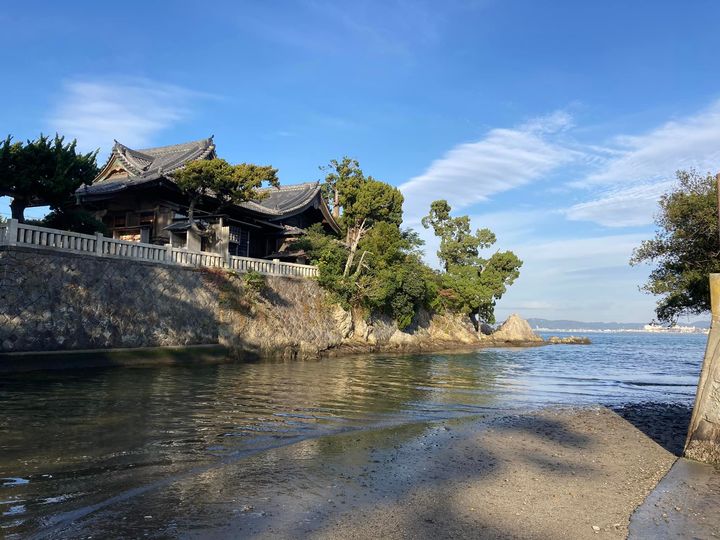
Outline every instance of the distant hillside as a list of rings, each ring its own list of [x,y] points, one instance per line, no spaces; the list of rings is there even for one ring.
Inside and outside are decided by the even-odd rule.
[[[606,322],[585,322],[569,320],[552,320],[537,318],[528,318],[528,322],[532,328],[544,328],[556,330],[564,329],[569,330],[619,330],[623,329],[628,330],[642,330],[646,323],[628,323]],[[681,326],[694,326],[700,328],[709,328],[710,324],[710,320],[700,320],[688,323],[680,323]]]

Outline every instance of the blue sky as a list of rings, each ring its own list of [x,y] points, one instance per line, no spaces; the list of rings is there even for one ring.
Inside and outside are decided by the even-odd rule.
[[[650,268],[627,266],[632,248],[653,234],[652,220],[658,196],[670,187],[675,169],[693,166],[704,172],[720,170],[720,61],[716,41],[720,4],[711,1],[653,2],[420,1],[143,2],[12,2],[0,7],[2,66],[0,131],[21,139],[58,131],[106,155],[114,139],[135,147],[169,144],[215,135],[219,154],[232,162],[246,161],[277,166],[284,184],[319,179],[318,166],[346,154],[358,158],[366,173],[401,187],[406,197],[406,225],[418,227],[428,239],[427,254],[432,262],[436,246],[418,222],[433,199],[446,198],[457,211],[472,215],[474,226],[494,229],[500,249],[513,249],[525,262],[520,278],[497,307],[499,319],[515,311],[527,316],[588,320],[645,321],[652,319],[655,299],[638,291]],[[7,200],[0,199],[0,213],[8,213]]]

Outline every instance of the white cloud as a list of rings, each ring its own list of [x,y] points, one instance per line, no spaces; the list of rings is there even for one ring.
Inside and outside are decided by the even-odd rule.
[[[162,131],[178,124],[190,115],[191,100],[208,96],[183,88],[146,79],[76,79],[65,83],[55,109],[48,119],[52,129],[71,138],[77,138],[79,146],[84,149],[109,148],[114,138],[130,146],[141,147],[151,144],[155,136]]]
[[[446,198],[456,210],[470,208],[473,227],[490,227],[498,236],[497,249],[512,249],[524,262],[520,277],[498,304],[498,316],[504,316],[513,311],[525,311],[547,317],[586,320],[609,320],[642,321],[650,318],[656,298],[637,290],[647,277],[648,267],[628,267],[632,251],[651,235],[646,230],[625,234],[609,234],[624,227],[643,227],[652,223],[660,196],[672,188],[675,170],[693,167],[702,172],[715,171],[720,165],[720,100],[695,114],[663,123],[641,135],[614,137],[610,143],[586,141],[581,144],[573,138],[572,125],[570,116],[560,113],[528,122],[511,129],[492,129],[481,141],[459,145],[431,164],[425,172],[400,186],[407,200],[406,213],[410,226],[426,213],[431,200]],[[548,182],[544,193],[554,192],[556,196],[529,200],[522,190],[516,190],[516,202],[509,208],[491,208],[485,213],[472,205],[526,184],[550,179],[550,175],[567,179],[566,183]],[[610,233],[583,236],[583,229],[576,226],[576,221],[589,221],[606,228]],[[437,242],[426,230],[428,260],[434,263]],[[562,199],[567,200],[565,209],[554,206]]]
[[[573,184],[578,187],[601,186],[658,180],[666,180],[678,169],[694,167],[703,171],[716,169],[720,160],[720,99],[696,114],[688,117],[667,122],[643,135],[635,136],[619,136],[615,138],[615,144],[622,153],[611,159],[598,171]]]
[[[644,239],[646,235],[640,234],[619,234],[590,237],[572,238],[528,243],[516,246],[517,253],[521,258],[526,257],[538,261],[565,261],[574,260],[583,261],[585,267],[601,267],[619,263],[625,266],[634,248]],[[564,272],[570,267],[560,263],[556,268]],[[577,271],[578,266],[571,267]]]
[[[633,187],[607,191],[600,198],[574,205],[564,212],[567,218],[574,221],[590,221],[610,228],[648,225],[653,221],[653,217],[658,209],[658,201],[661,195],[669,190],[673,184],[673,181],[664,181],[651,184],[643,184]]]
[[[565,112],[559,112],[533,120],[514,129],[492,129],[482,140],[471,143],[460,144],[432,163],[424,173],[399,186],[406,199],[405,207],[406,221],[410,224],[416,223],[428,210],[431,202],[439,198],[445,198],[454,209],[462,209],[498,193],[509,190],[540,178],[561,165],[569,162],[580,154],[576,151],[552,142],[550,135],[569,127],[571,119]]]
[[[546,318],[588,320],[620,320],[628,322],[635,322],[649,319],[655,299],[639,291],[638,286],[647,278],[647,268],[630,267],[628,261],[634,248],[645,238],[643,234],[616,234],[532,242],[529,238],[523,243],[509,246],[524,262],[519,278],[500,301],[496,311],[498,318],[502,319],[513,312]]]
[[[695,168],[701,172],[714,171],[720,166],[720,100],[696,114],[667,122],[643,135],[635,136],[619,136],[614,139],[616,150],[601,160],[598,169],[580,180],[570,183],[572,187],[590,189],[593,199],[575,205],[566,210],[567,219],[590,221],[608,227],[643,226],[651,224],[661,195],[672,187],[675,170]]]

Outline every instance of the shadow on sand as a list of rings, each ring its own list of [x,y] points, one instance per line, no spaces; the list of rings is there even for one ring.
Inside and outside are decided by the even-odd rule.
[[[693,407],[679,404],[639,403],[613,408],[614,412],[630,423],[665,449],[677,456],[681,456],[688,430]]]

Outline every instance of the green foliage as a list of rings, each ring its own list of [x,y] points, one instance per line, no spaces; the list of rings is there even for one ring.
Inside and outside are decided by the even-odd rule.
[[[247,291],[256,296],[261,295],[265,289],[267,285],[266,281],[266,277],[262,274],[256,271],[249,271],[243,275],[243,282],[245,287]]]
[[[693,170],[676,172],[677,184],[672,190],[661,197],[659,204],[660,210],[656,218],[657,231],[653,239],[644,241],[634,250],[630,265],[636,265],[642,262],[655,263],[656,267],[650,274],[648,282],[641,288],[649,293],[661,296],[657,303],[656,314],[661,321],[674,323],[681,314],[697,314],[710,310],[709,274],[720,272],[720,242],[718,238],[718,205],[716,180],[710,175],[701,175]]]
[[[357,270],[351,275],[343,275],[349,250],[342,242],[326,234],[319,223],[310,227],[294,247],[305,250],[312,263],[319,267],[319,283],[333,294],[346,307],[360,307],[390,315],[396,320],[400,328],[408,327],[420,307],[430,307],[436,287],[431,286],[435,279],[433,272],[420,261],[417,251],[421,243],[415,234],[400,230],[396,224],[378,221],[363,239],[359,247],[360,259]]]
[[[334,159],[326,166],[321,166],[320,169],[326,172],[325,183],[322,187],[324,196],[329,207],[335,210],[339,210],[340,205],[338,188],[338,184],[346,184],[354,181],[361,182],[364,177],[357,160],[352,159],[346,156],[340,161]]]
[[[343,211],[341,223],[347,230],[359,226],[364,222],[365,229],[369,229],[377,222],[386,222],[398,225],[402,222],[402,211],[403,197],[400,191],[395,187],[371,177],[360,177],[354,176],[338,182],[339,201]]]
[[[403,260],[379,269],[371,275],[365,277],[366,293],[365,305],[370,309],[391,315],[400,329],[404,329],[412,323],[419,309],[423,308],[430,309],[434,306],[438,291],[436,274],[418,258],[408,254]]]
[[[344,242],[327,235],[320,224],[313,225],[293,247],[305,251],[311,262],[319,267],[319,283],[334,294],[346,307],[361,307],[371,312],[380,312],[392,316],[402,330],[411,325],[420,309],[444,309],[471,314],[483,320],[494,322],[493,310],[495,303],[518,276],[522,262],[511,252],[497,252],[488,259],[480,258],[479,251],[495,243],[495,235],[486,228],[472,232],[468,216],[450,217],[451,208],[446,201],[434,201],[429,215],[422,222],[427,227],[432,227],[441,242],[439,255],[446,272],[435,272],[422,262],[422,241],[415,231],[401,229],[403,197],[397,189],[363,174],[357,161],[346,158],[340,161],[332,160],[326,170],[325,196],[343,211],[339,221],[345,232]]]
[[[174,174],[173,178],[180,189],[187,194],[190,200],[190,205],[188,216],[192,223],[196,205],[204,198],[213,198],[219,207],[232,203],[237,203],[260,198],[259,189],[265,181],[274,186],[278,186],[277,169],[271,167],[244,163],[233,165],[222,159],[216,159],[209,160],[199,160],[191,162]]]
[[[65,143],[65,139],[57,134],[52,139],[41,134],[38,139],[24,143],[16,142],[9,135],[0,145],[0,196],[8,196],[13,198],[10,206],[14,218],[24,223],[24,212],[27,207],[33,205],[49,205],[52,210],[67,212],[72,203],[72,196],[79,187],[91,183],[98,171],[96,163],[97,151],[83,154],[77,152],[76,141]]]
[[[511,251],[496,252],[488,259],[480,258],[480,250],[489,247],[496,242],[495,235],[488,229],[478,229],[472,234],[468,215],[455,218],[450,216],[451,208],[445,200],[439,200],[432,203],[429,215],[422,219],[423,227],[432,228],[440,240],[439,258],[446,270],[440,277],[441,288],[438,292],[438,303],[446,309],[471,315],[476,323],[482,321],[495,323],[494,308],[496,303],[518,276],[522,261]]]
[[[397,188],[368,176],[364,175],[357,161],[346,157],[339,162],[333,159],[324,169],[328,172],[326,179],[326,194],[334,193],[335,210],[338,206],[343,208],[339,223],[345,234],[345,244],[348,249],[348,254],[343,273],[346,278],[356,265],[355,257],[359,243],[365,235],[376,223],[383,222],[399,225],[402,220],[402,212],[403,196]],[[362,269],[356,268],[356,272]]]
[[[470,226],[470,220],[468,216],[462,216],[454,218],[450,216],[451,207],[444,199],[432,202],[429,215],[422,219],[422,223],[425,228],[432,228],[436,236],[440,237],[440,248],[437,254],[447,272],[451,266],[476,265],[481,261],[478,257],[480,249],[489,247],[495,243],[497,237],[488,229],[479,229],[472,233]]]
[[[344,244],[332,235],[327,235],[321,223],[315,223],[305,231],[304,235],[293,244],[293,249],[304,250],[310,261],[318,267],[319,272],[318,281],[321,286],[335,295],[338,301],[346,307],[350,307],[351,301],[353,296],[354,284],[351,278],[343,276],[343,272],[348,255],[348,251]]]

